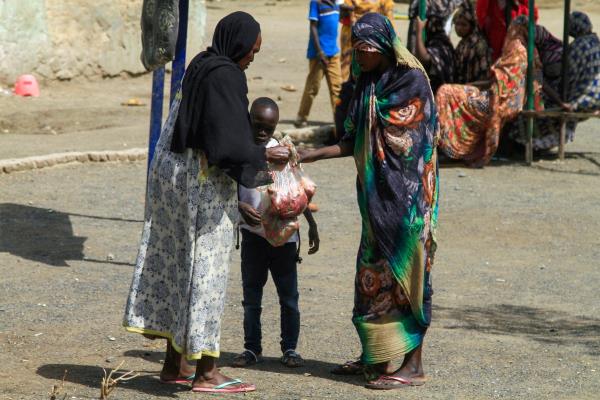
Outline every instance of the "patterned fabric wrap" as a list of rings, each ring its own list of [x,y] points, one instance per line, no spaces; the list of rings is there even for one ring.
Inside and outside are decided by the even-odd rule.
[[[357,197],[362,220],[362,233],[357,262],[353,319],[362,344],[362,360],[368,365],[397,359],[421,344],[431,317],[431,290],[430,272],[436,247],[434,234],[438,215],[438,192],[437,159],[435,150],[437,119],[433,96],[425,73],[416,58],[403,49],[388,19],[377,14],[367,14],[356,23],[353,30],[354,38],[377,48],[384,54],[393,54],[397,65],[377,77],[374,73],[357,73],[357,82],[346,125],[347,135],[342,139],[354,142],[354,156],[358,174],[357,183]]]
[[[579,17],[575,19],[582,26],[575,27],[576,32],[581,33],[570,45],[568,54],[569,62],[569,72],[568,103],[577,111],[591,111],[600,110],[600,41],[595,33],[591,33],[591,26],[587,18]],[[561,120],[553,118],[544,118],[536,121],[536,128],[533,137],[533,150],[546,150],[559,146],[559,140]],[[520,121],[519,125],[510,131],[511,138],[522,144],[526,143],[526,132],[524,128],[524,122]],[[573,141],[578,120],[567,121],[566,142]],[[546,106],[550,108],[557,108],[561,106],[549,98],[545,98]],[[546,80],[550,85],[558,89],[557,80]]]
[[[569,35],[575,38],[586,35],[592,33],[593,26],[589,18],[585,13],[579,11],[575,11],[570,14],[569,21]]]
[[[141,242],[125,312],[123,324],[128,331],[167,338],[178,352],[190,359],[198,359],[204,356],[219,357],[220,321],[224,306],[230,256],[235,228],[238,221],[237,200],[237,187],[234,181],[216,167],[209,168],[206,159],[200,151],[189,149],[184,153],[176,153],[169,151],[174,125],[181,100],[181,91],[174,101],[159,140],[149,173],[144,225]]]
[[[491,66],[491,50],[488,45],[476,22],[476,18],[474,9],[469,1],[465,1],[457,10],[454,16],[454,21],[461,19],[465,21],[471,26],[472,30],[470,34],[466,37],[461,39],[455,50],[455,77],[454,82],[463,84],[471,82],[480,81],[489,79],[489,73]]]
[[[453,46],[449,38],[444,29],[444,19],[437,16],[432,16],[428,18],[426,25],[427,37],[425,45],[427,52],[431,58],[431,61],[427,67],[427,71],[434,93],[443,84],[454,82],[455,70],[454,60],[455,54]]]
[[[436,103],[439,107],[441,130],[440,148],[451,158],[462,159],[470,166],[484,166],[490,161],[498,146],[501,130],[505,123],[515,118],[522,109],[526,100],[525,91],[527,64],[527,18],[521,15],[511,23],[501,57],[495,63],[492,68],[492,86],[487,92],[468,85],[443,85],[436,95]],[[543,110],[543,104],[541,93],[541,64],[535,51],[535,110]]]
[[[536,25],[535,32],[535,44],[540,54],[541,60],[544,66],[549,65],[560,64],[562,57],[562,46],[563,44],[561,40],[557,38],[543,26],[539,25]]]
[[[588,111],[592,111],[600,109],[600,41],[596,33],[589,33],[578,36],[571,44],[569,48],[569,103],[575,110]]]
[[[426,0],[426,18],[428,19],[432,16],[436,16],[445,19],[449,17],[454,11],[464,0]],[[420,0],[411,0],[409,8],[409,17],[414,18],[418,17],[419,13],[419,4]]]
[[[151,71],[160,67],[173,60],[175,53],[179,16],[178,0],[144,0],[142,7],[141,25],[142,37],[142,47],[141,60],[146,70]]]

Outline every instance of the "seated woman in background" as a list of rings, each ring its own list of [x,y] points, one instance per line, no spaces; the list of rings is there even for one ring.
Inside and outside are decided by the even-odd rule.
[[[566,110],[590,112],[600,110],[600,41],[596,33],[591,32],[593,28],[588,16],[581,12],[575,11],[570,16],[569,33],[575,40],[569,45],[568,58],[568,101],[563,103],[557,93],[560,86],[560,62],[558,58],[562,56],[562,48],[559,52],[557,42],[563,44],[557,39],[546,38],[545,45],[538,44],[538,35],[543,38],[538,28],[536,32],[536,45],[540,51],[541,58],[544,63],[544,99],[546,108],[554,108],[561,107]],[[539,151],[549,150],[559,145],[559,138],[561,121],[557,118],[544,118],[537,120],[537,128],[534,132],[533,143],[533,151]],[[511,129],[510,138],[521,144],[526,144],[526,136],[522,125],[520,129]],[[577,121],[572,120],[567,122],[566,131],[566,142],[573,141]]]
[[[452,83],[454,79],[454,49],[450,40],[444,29],[444,18],[432,15],[425,21],[416,18],[416,48],[415,55],[425,68],[431,84],[432,89],[435,94],[440,86],[447,83]],[[426,39],[424,43],[423,39],[423,32],[424,28],[426,32]]]
[[[487,82],[475,82],[471,85],[445,85],[440,88],[436,96],[441,128],[439,147],[450,158],[464,160],[469,166],[481,167],[487,164],[495,153],[499,143],[500,132],[504,124],[515,117],[522,109],[526,99],[525,90],[527,63],[527,18],[521,15],[511,23],[501,56],[491,68],[491,80]],[[540,96],[536,96],[536,109],[541,108]],[[536,65],[541,74],[539,59],[536,52]],[[536,80],[536,93],[539,93],[540,85]],[[488,89],[481,90],[476,86],[484,86]]]
[[[485,38],[477,26],[475,12],[469,0],[465,0],[459,7],[453,18],[455,26],[456,33],[461,39],[455,50],[455,83],[465,84],[471,82],[480,81],[489,79],[491,63],[491,50]]]
[[[569,35],[576,39],[570,44],[569,51],[569,72],[568,70],[570,95],[569,98],[569,105],[575,111],[595,111],[600,109],[600,41],[598,35],[592,31],[593,27],[589,18],[585,13],[576,11],[570,14],[570,24]]]
[[[568,108],[559,95],[561,84],[562,56],[563,52],[562,41],[554,36],[544,26],[536,25],[535,32],[535,46],[542,64],[543,88],[542,98],[545,108]],[[544,119],[535,119],[535,128],[533,134],[534,151],[545,150],[558,145],[558,136],[560,128],[560,120]],[[515,143],[521,148],[527,141],[526,118],[521,116],[514,121],[509,123],[504,130],[502,136],[506,146],[502,146],[502,152],[507,156],[513,156],[516,151],[522,155],[522,148],[515,149]]]

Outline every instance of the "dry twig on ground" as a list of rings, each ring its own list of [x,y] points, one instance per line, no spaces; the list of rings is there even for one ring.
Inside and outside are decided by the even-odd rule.
[[[59,396],[62,395],[64,396],[60,400],[65,400],[67,396],[67,393],[63,393],[64,385],[67,374],[67,370],[65,370],[64,373],[61,383],[58,385],[53,385],[52,390],[50,394],[50,400],[59,400]]]
[[[130,371],[123,374],[116,378],[113,378],[113,374],[117,373],[124,363],[123,360],[117,367],[117,368],[111,371],[108,375],[105,369],[103,369],[104,373],[104,376],[101,382],[101,399],[106,400],[110,394],[116,387],[119,381],[128,381],[135,378],[139,376],[139,374],[132,375],[135,371]]]

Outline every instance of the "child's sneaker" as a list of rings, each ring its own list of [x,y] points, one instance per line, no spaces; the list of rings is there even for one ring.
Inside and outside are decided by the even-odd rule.
[[[292,368],[300,367],[304,366],[304,360],[300,355],[300,354],[295,351],[290,349],[285,352],[284,353],[280,360],[281,363],[287,367]]]
[[[250,366],[258,363],[262,361],[262,358],[260,354],[256,354],[250,350],[246,350],[238,355],[233,359],[231,366],[235,368],[242,368]]]

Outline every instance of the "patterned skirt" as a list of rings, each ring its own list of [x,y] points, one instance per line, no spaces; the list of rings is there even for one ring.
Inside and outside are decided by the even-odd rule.
[[[485,142],[486,133],[490,126],[490,100],[489,91],[481,91],[474,86],[453,84],[441,86],[436,95],[436,102],[438,109],[441,132],[439,147],[445,154],[454,159],[473,160],[481,156]]]
[[[360,339],[362,347],[362,362],[369,365],[398,360],[407,353],[417,348],[423,342],[427,327],[419,323],[411,306],[411,302],[399,281],[395,277],[390,266],[378,249],[376,245],[363,234],[357,259],[357,268],[355,282],[355,298],[353,314],[353,321]],[[429,322],[431,317],[432,289],[429,269],[414,268],[409,279],[410,285],[416,296],[422,296],[423,313]]]
[[[191,360],[200,358],[204,355],[218,358],[221,320],[224,304],[231,250],[234,239],[234,231],[238,220],[236,183],[217,168],[207,168],[206,160],[201,152],[189,149],[183,154],[172,153],[169,149],[180,100],[179,96],[174,103],[160,138],[150,170],[143,233],[125,312],[124,325],[128,331],[167,338],[176,350]]]

